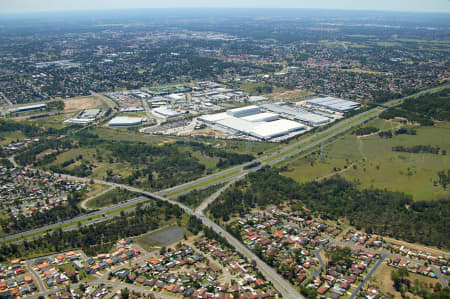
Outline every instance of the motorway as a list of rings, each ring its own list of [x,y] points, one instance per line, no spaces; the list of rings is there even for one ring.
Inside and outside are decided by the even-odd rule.
[[[137,190],[136,192],[140,193],[152,198],[159,198],[167,194],[187,188],[194,188],[189,191],[194,190],[197,184],[203,184],[200,188],[205,188],[209,186],[243,178],[249,173],[258,171],[263,167],[269,165],[273,165],[316,146],[374,117],[378,115],[383,111],[379,108],[374,108],[343,121],[327,129],[300,141],[286,147],[278,151],[247,163],[242,164],[197,180],[153,193],[148,192],[125,185],[113,183],[101,180],[94,180],[95,183],[108,185],[114,187]],[[116,209],[124,208],[148,200],[144,198],[141,198],[118,204],[109,206],[92,213],[86,214],[64,221],[12,235],[10,235],[0,238],[0,243],[41,231],[43,232],[61,225],[66,225],[71,222],[76,223],[101,214],[108,213]],[[60,176],[64,178],[78,181],[89,182],[91,178],[83,178],[61,174]],[[301,145],[330,132],[335,131],[303,147]],[[236,171],[242,170],[235,174],[219,180],[213,180],[214,179]],[[259,166],[248,169],[244,167],[256,162],[261,162]],[[280,156],[268,162],[263,162],[275,156]],[[345,125],[356,119],[360,119],[346,126]],[[335,130],[342,126],[341,130]],[[208,183],[204,183],[212,180],[214,181]],[[300,147],[293,151],[296,147]],[[168,196],[172,198],[175,196]]]
[[[86,210],[93,210],[86,206],[87,202],[104,194],[111,191],[117,187],[113,186],[110,186],[110,188],[106,189],[103,191],[82,201],[80,205],[81,207],[82,208]]]
[[[233,184],[234,184],[236,180],[233,180],[229,182],[228,183],[213,194],[206,199],[196,208],[195,212],[198,213],[203,213],[203,212],[208,206],[211,203],[224,191]],[[171,199],[171,197],[168,198]]]
[[[7,241],[19,237],[34,233],[43,232],[61,225],[73,223],[75,225],[79,222],[89,218],[111,212],[118,209],[126,210],[126,207],[130,207],[148,200],[148,198],[153,198],[168,202],[181,208],[188,214],[197,216],[205,225],[211,228],[217,233],[227,239],[228,242],[249,259],[255,261],[259,269],[267,279],[271,281],[277,290],[282,294],[283,298],[303,298],[293,286],[285,280],[273,269],[265,263],[241,243],[221,227],[203,215],[203,210],[214,200],[229,186],[235,181],[244,177],[249,173],[257,171],[263,167],[276,164],[282,161],[316,146],[378,115],[386,109],[377,107],[342,121],[327,129],[286,147],[276,152],[244,164],[236,166],[221,172],[184,184],[153,193],[129,186],[98,180],[93,180],[97,183],[125,189],[139,193],[145,197],[141,198],[137,198],[127,202],[114,205],[107,207],[86,215],[82,215],[75,218],[43,227],[1,238],[0,241]],[[191,191],[196,189],[227,182],[232,181],[219,190],[195,211],[178,202],[162,196],[175,192],[182,191],[187,188],[192,188]],[[78,180],[89,181],[89,178],[81,178],[65,175],[60,175],[64,178]],[[259,166],[245,170],[245,167],[256,162],[261,162]],[[218,180],[214,180],[220,177],[239,170],[239,172]],[[105,217],[91,220],[91,224],[102,220],[112,215]],[[401,99],[390,103],[399,103]],[[194,187],[201,183],[201,187]],[[94,95],[101,96],[101,95],[93,93]],[[301,146],[307,143],[309,145]]]

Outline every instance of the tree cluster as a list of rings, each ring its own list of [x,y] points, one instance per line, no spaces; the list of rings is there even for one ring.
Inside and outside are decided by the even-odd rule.
[[[363,229],[369,234],[373,233],[392,237],[412,242],[416,242],[450,249],[450,242],[448,238],[450,234],[450,199],[442,199],[430,201],[413,201],[411,197],[403,193],[377,189],[360,189],[357,185],[337,176],[318,182],[311,182],[300,184],[279,174],[280,169],[265,168],[257,172],[251,174],[244,180],[240,181],[219,196],[219,198],[209,206],[209,210],[213,217],[227,221],[233,214],[244,215],[254,208],[264,208],[269,205],[276,205],[286,202],[291,202],[293,207],[300,207],[304,206],[317,216],[337,220],[345,217],[358,229]]]

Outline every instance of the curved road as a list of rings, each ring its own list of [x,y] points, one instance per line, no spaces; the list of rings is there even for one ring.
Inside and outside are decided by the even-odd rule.
[[[149,198],[154,198],[169,202],[182,208],[186,213],[196,216],[202,220],[203,224],[211,228],[217,233],[221,235],[241,253],[251,260],[255,260],[258,267],[267,279],[271,281],[277,290],[281,293],[284,298],[303,298],[293,286],[285,280],[273,269],[265,263],[236,239],[221,227],[203,215],[203,211],[207,206],[211,202],[217,198],[219,194],[235,181],[244,177],[249,173],[257,171],[263,167],[269,165],[273,165],[309,149],[338,135],[378,115],[386,109],[377,107],[340,122],[327,129],[286,147],[276,152],[247,163],[233,167],[224,171],[181,185],[163,190],[156,193],[152,193],[126,185],[116,184],[99,180],[95,180],[95,182],[125,189],[139,193],[148,198],[139,198],[126,202],[104,208],[95,212],[51,225],[16,234],[1,238],[0,241],[6,241],[32,233],[49,230],[62,224],[74,223],[91,217],[96,216],[145,201]],[[232,181],[210,197],[206,203],[201,205],[196,212],[180,203],[161,196],[176,191],[199,184],[235,171],[237,170],[244,170],[236,174],[214,182],[202,186],[203,189],[206,186]],[[70,179],[88,181],[90,178],[81,178],[65,175],[60,176]],[[319,139],[304,147],[299,146],[325,134],[329,134]],[[261,162],[259,166],[249,169],[243,169],[254,162]],[[263,162],[275,156],[280,156],[268,162]],[[102,221],[101,217],[92,222]],[[393,103],[400,103],[400,99]],[[300,147],[299,149],[292,151],[290,150]],[[351,125],[345,125],[352,122]]]

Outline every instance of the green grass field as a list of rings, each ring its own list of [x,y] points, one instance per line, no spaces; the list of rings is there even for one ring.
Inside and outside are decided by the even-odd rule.
[[[66,113],[62,114],[46,117],[34,119],[29,120],[30,122],[46,128],[62,129],[65,125],[63,124],[64,120],[68,119],[74,116],[77,113]]]
[[[138,196],[138,194],[122,189],[120,189],[116,188],[92,199],[93,200],[89,200],[86,204],[87,207],[93,209],[100,208],[108,206],[112,204],[116,204],[121,202],[129,200]]]
[[[26,138],[26,136],[22,133],[18,131],[14,131],[16,132],[0,132],[0,146],[4,146],[9,144],[18,140],[22,140]]]
[[[160,136],[156,136],[145,134],[138,133],[133,131],[129,131],[128,129],[124,128],[116,128],[98,127],[94,129],[93,128],[92,133],[99,135],[100,138],[108,140],[124,141],[141,142],[152,144],[160,144],[164,142],[177,141],[173,136],[168,137]]]
[[[450,139],[448,138],[450,130],[450,123],[442,122],[432,127],[417,127],[417,135],[396,135],[392,139],[380,138],[377,134],[373,135],[358,137],[349,133],[326,144],[321,155],[319,147],[302,156],[290,159],[280,165],[288,166],[288,171],[283,174],[300,182],[305,182],[323,178],[338,173],[347,179],[359,181],[362,187],[369,187],[384,188],[394,191],[400,191],[412,195],[415,200],[427,200],[448,197],[450,193],[439,186],[435,186],[434,182],[437,178],[437,171],[448,169],[450,164],[450,155],[418,154],[412,154],[392,151],[392,147],[397,145],[410,146],[422,144],[438,146],[442,149],[450,150]],[[377,119],[367,123],[366,126],[375,126],[383,130],[391,129],[399,126],[398,123]]]

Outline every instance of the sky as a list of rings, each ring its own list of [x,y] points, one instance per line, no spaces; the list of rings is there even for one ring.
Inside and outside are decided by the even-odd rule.
[[[47,11],[86,10],[137,8],[243,8],[306,8],[329,9],[358,10],[410,11],[419,12],[443,12],[450,13],[450,0],[313,0],[315,1],[307,0],[0,0],[0,13],[23,13]]]

